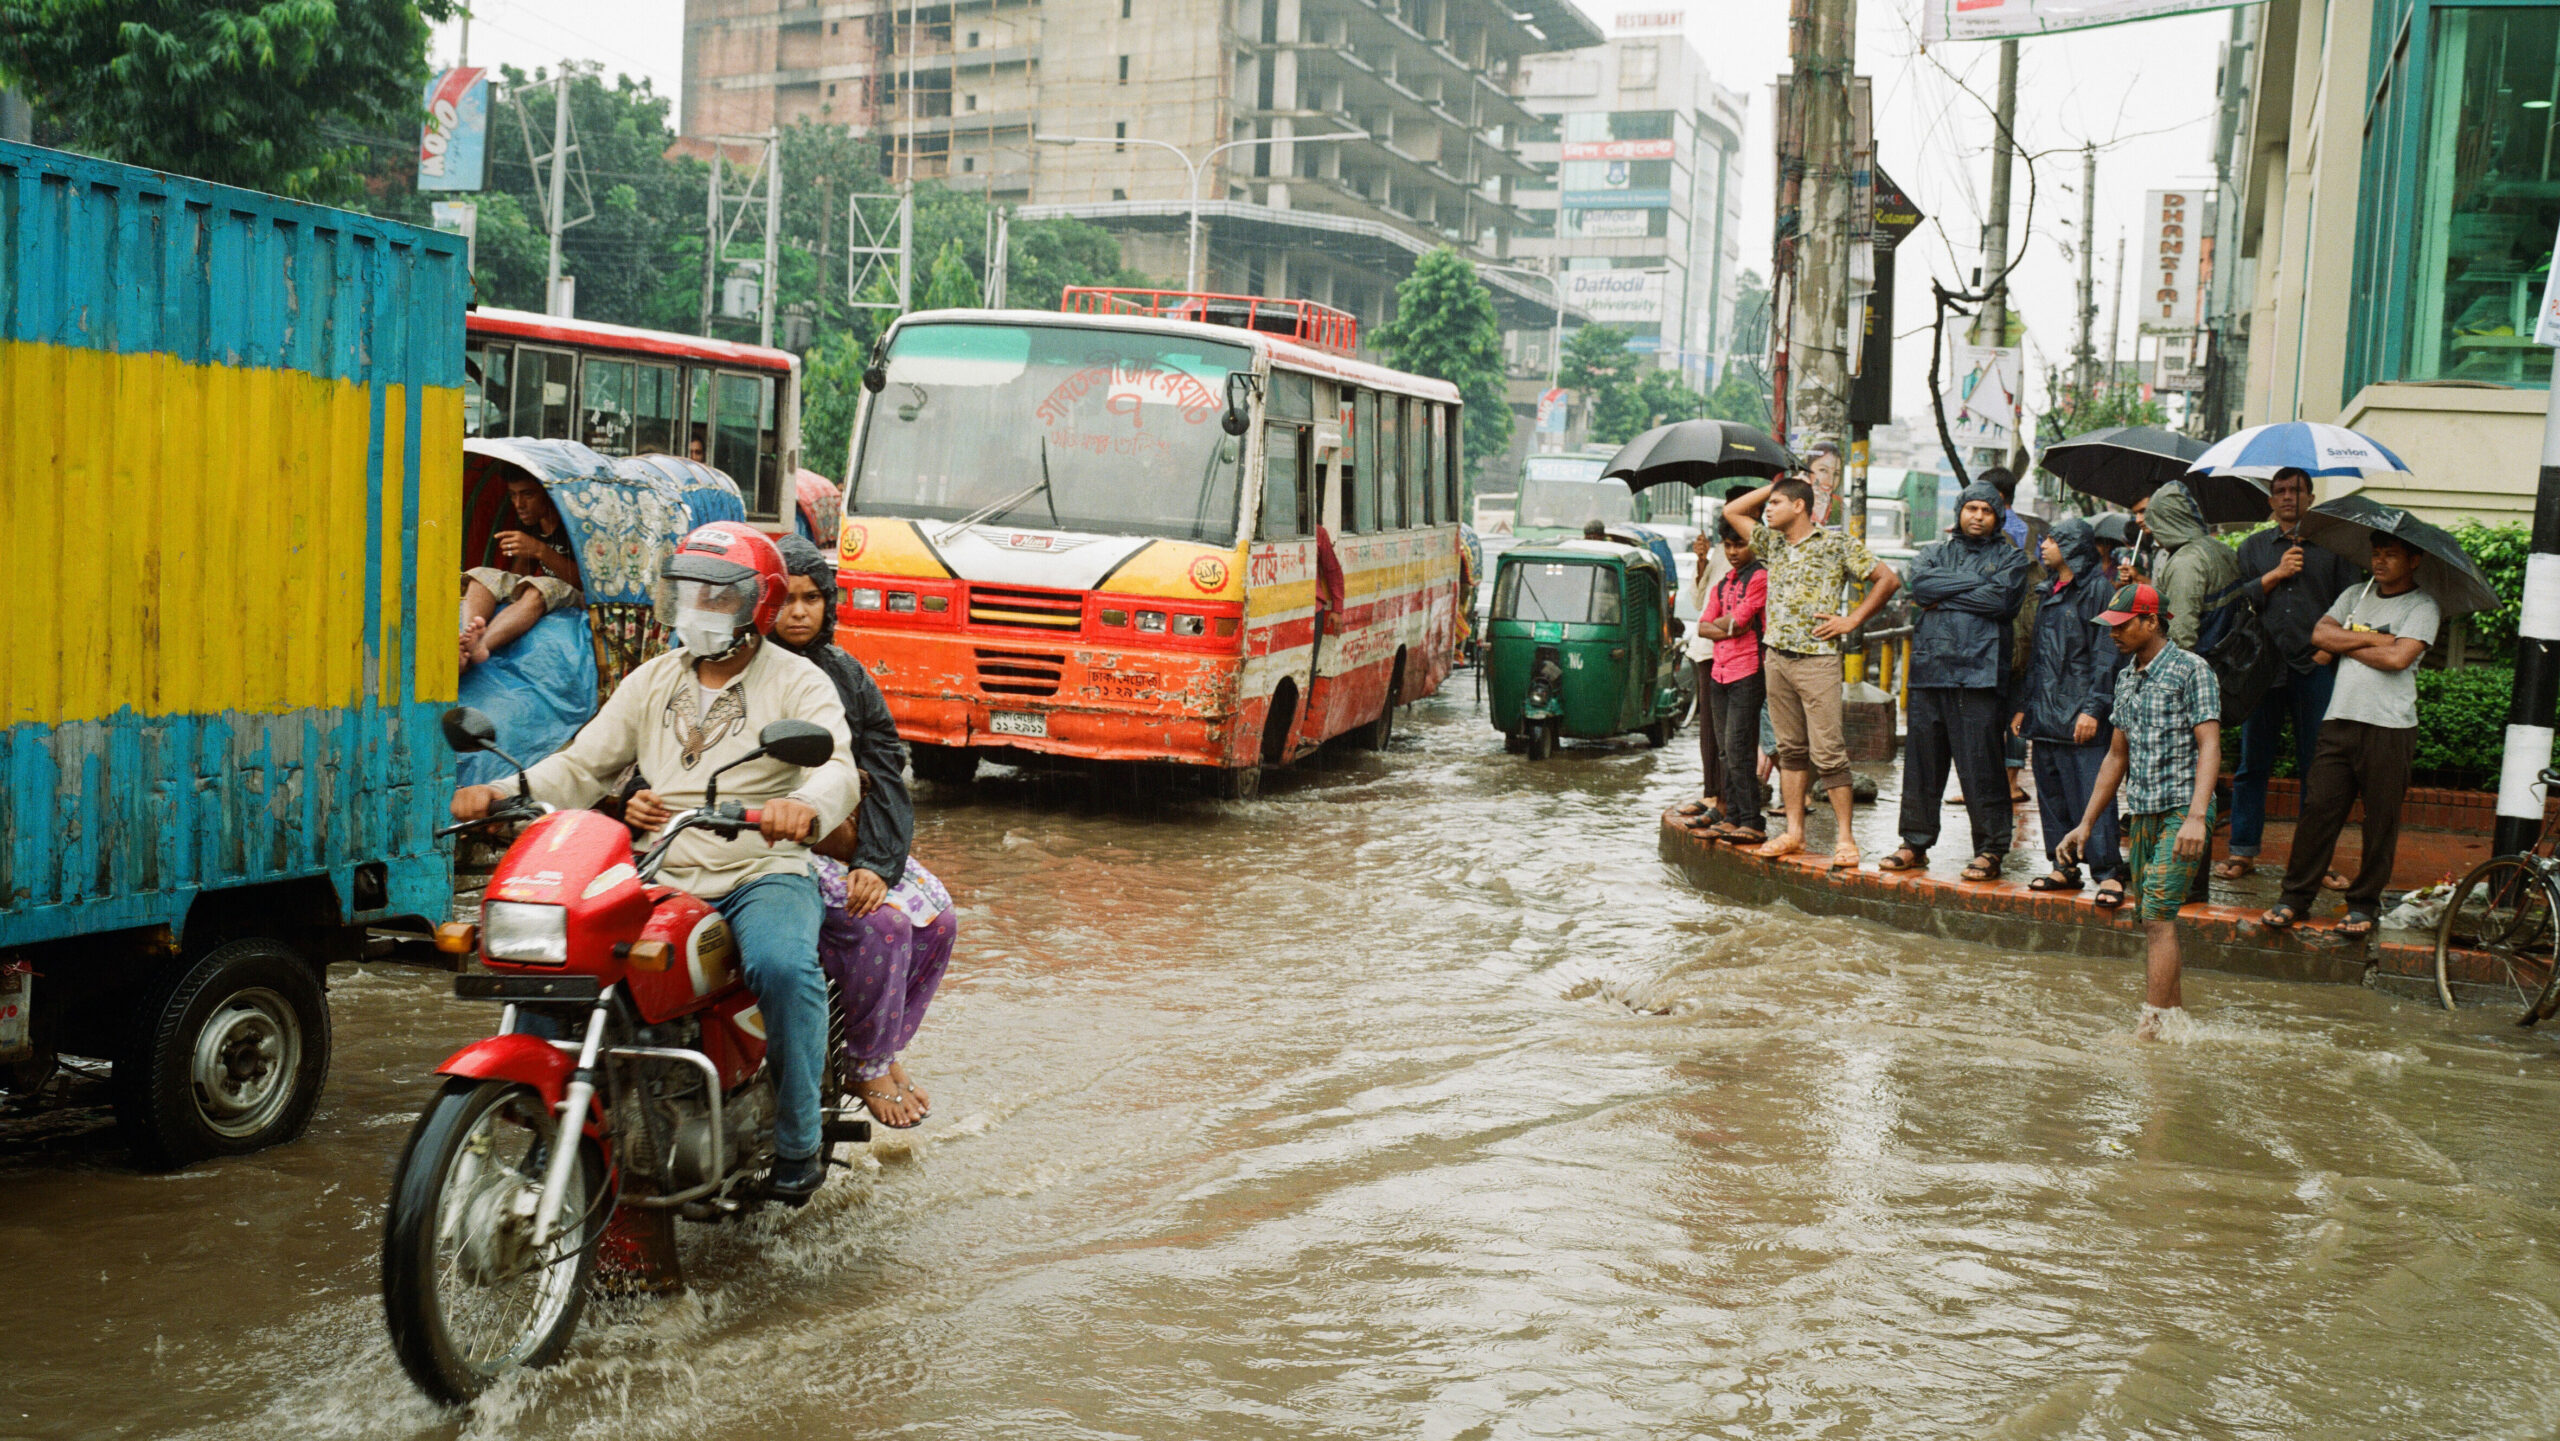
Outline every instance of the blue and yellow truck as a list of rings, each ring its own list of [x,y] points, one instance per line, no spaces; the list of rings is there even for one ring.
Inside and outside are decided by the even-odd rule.
[[[455,695],[467,271],[460,237],[40,148],[0,143],[0,587],[0,1020],[0,1088],[31,1094],[65,1055],[108,1060],[117,1117],[139,1159],[164,1167],[289,1140],[312,1114],[331,1050],[325,967],[360,955],[370,929],[428,931],[449,903],[448,860],[432,839],[454,771],[435,721]]]

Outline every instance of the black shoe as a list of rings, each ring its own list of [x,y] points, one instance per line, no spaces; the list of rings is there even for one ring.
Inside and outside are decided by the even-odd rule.
[[[768,1193],[773,1199],[795,1207],[804,1206],[824,1183],[826,1168],[823,1156],[815,1154],[802,1158],[778,1157],[768,1180]]]

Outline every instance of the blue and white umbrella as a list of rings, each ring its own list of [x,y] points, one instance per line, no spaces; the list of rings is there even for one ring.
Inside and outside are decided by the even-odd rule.
[[[2294,421],[2248,427],[2212,445],[2190,466],[2189,475],[2239,477],[2266,482],[2282,469],[2300,469],[2312,477],[2372,477],[2409,473],[2409,468],[2390,450],[2358,432],[2331,425]]]

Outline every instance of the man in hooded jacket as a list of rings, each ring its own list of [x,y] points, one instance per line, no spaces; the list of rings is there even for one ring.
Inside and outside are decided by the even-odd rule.
[[[1918,870],[1939,834],[1947,770],[1953,764],[1966,798],[1975,857],[1964,878],[1984,881],[1996,876],[2015,835],[2004,758],[2004,688],[2008,679],[2012,623],[2025,598],[2031,561],[2003,532],[2000,492],[1987,482],[1975,482],[1960,495],[1957,525],[1948,537],[1925,548],[1913,562],[1908,586],[1916,613],[1910,656],[1908,737],[1900,814],[1901,847],[1879,864],[1885,870]]]
[[[2154,493],[2143,522],[2163,553],[2152,569],[2153,582],[2169,615],[2168,639],[2182,650],[2195,651],[2201,625],[2210,610],[2242,579],[2237,552],[2214,540],[2184,482],[2171,481]]]
[[[2029,883],[2032,890],[2078,892],[2082,883],[2077,865],[2066,866],[2054,855],[2059,842],[2082,819],[2112,739],[2111,717],[2116,676],[2126,657],[2094,619],[2107,609],[2116,584],[2102,559],[2091,522],[2073,516],[2054,525],[2042,543],[2044,567],[2056,578],[2043,595],[2028,650],[2011,686],[2011,732],[2032,741],[2036,791],[2051,873]],[[2086,860],[2099,889],[2099,904],[2112,908],[2123,904],[2125,876],[2116,812],[2109,806],[2093,827]]]

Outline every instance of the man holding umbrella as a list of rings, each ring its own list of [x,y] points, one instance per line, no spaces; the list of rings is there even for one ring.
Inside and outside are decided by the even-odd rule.
[[[2274,527],[2249,534],[2238,549],[2242,573],[2255,581],[2253,594],[2284,665],[2277,682],[2244,723],[2233,790],[2229,857],[2214,867],[2215,878],[2234,881],[2252,875],[2262,842],[2268,788],[2287,721],[2292,723],[2298,775],[2308,777],[2337,672],[2328,653],[2314,646],[2313,634],[2331,605],[2355,580],[2353,568],[2338,555],[2303,538],[2302,522],[2312,500],[2312,483],[2304,470],[2286,466],[2269,481]]]

